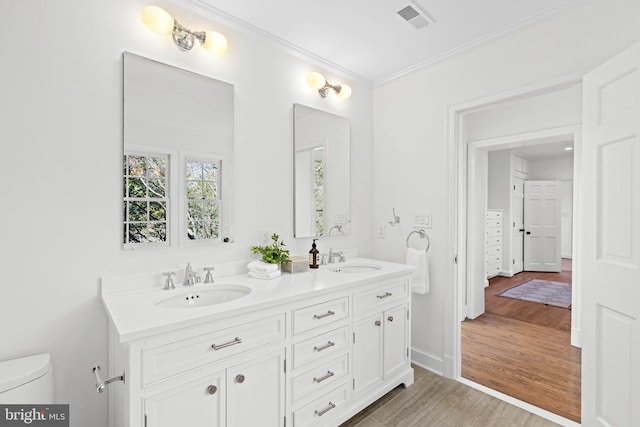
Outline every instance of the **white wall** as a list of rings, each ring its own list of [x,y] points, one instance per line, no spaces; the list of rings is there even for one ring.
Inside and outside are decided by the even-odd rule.
[[[427,68],[416,71],[374,89],[374,113],[375,227],[386,224],[393,205],[401,217],[408,218],[416,210],[432,211],[433,215],[431,262],[431,292],[427,295],[413,295],[412,331],[415,360],[435,370],[455,375],[454,347],[445,343],[451,343],[456,326],[454,316],[445,317],[446,306],[450,312],[454,302],[444,298],[455,283],[452,261],[456,252],[452,235],[455,213],[452,209],[455,188],[450,180],[451,174],[448,140],[448,109],[453,106],[571,75],[584,73],[640,39],[640,3],[636,0],[592,0],[575,9],[521,31]],[[400,261],[404,259],[405,248],[404,240],[411,227],[410,221],[405,221],[384,239],[375,239],[375,255],[381,259]]]
[[[55,366],[57,401],[71,404],[71,426],[107,426],[107,394],[96,394],[90,366],[98,362],[107,373],[107,319],[98,297],[100,276],[183,268],[188,260],[195,265],[214,264],[250,258],[249,246],[257,243],[261,227],[279,233],[295,255],[309,251],[311,239],[294,240],[292,229],[292,104],[296,102],[351,118],[352,164],[351,236],[319,240],[319,249],[357,247],[363,255],[372,255],[372,88],[367,84],[322,68],[331,81],[345,81],[353,87],[353,97],[344,103],[331,96],[323,100],[305,85],[306,72],[319,67],[276,47],[270,42],[239,30],[232,23],[214,22],[165,2],[158,3],[174,13],[186,27],[219,29],[229,37],[229,53],[223,58],[214,58],[201,48],[189,53],[180,52],[168,38],[160,38],[143,27],[138,19],[141,8],[149,2],[127,0],[54,2],[42,0],[0,1],[0,15],[6,18],[0,29],[0,73],[2,148],[0,159],[0,193],[3,197],[0,218],[2,289],[0,293],[0,360],[41,352],[51,352]],[[121,54],[126,50],[235,84],[236,116],[235,173],[235,243],[216,247],[121,251],[122,79]]]

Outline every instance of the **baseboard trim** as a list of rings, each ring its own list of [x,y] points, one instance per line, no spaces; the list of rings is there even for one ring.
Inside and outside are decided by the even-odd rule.
[[[440,375],[444,375],[444,368],[445,368],[443,359],[427,352],[423,350],[412,348],[411,351],[411,359],[413,363],[421,367],[429,370]]]
[[[582,333],[581,329],[576,327],[572,327],[571,330],[571,345],[575,347],[582,348]]]

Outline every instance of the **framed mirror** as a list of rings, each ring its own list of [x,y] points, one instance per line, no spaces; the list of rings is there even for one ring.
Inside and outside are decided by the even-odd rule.
[[[294,104],[294,236],[298,238],[344,235],[349,233],[350,209],[350,124],[349,119],[299,104]]]
[[[232,168],[234,144],[234,87],[227,83],[126,52],[123,55],[123,222],[123,245],[128,249],[150,246],[165,246],[232,241]]]

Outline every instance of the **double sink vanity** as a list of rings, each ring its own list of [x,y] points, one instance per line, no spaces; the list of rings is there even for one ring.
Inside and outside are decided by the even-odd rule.
[[[110,425],[118,427],[231,426],[235,427],[272,426],[333,426],[345,421],[399,384],[413,384],[413,370],[410,365],[410,266],[356,257],[348,262],[321,266],[318,270],[295,274],[285,273],[276,279],[264,280],[248,277],[244,263],[218,270],[233,271],[231,275],[216,277],[213,284],[179,285],[173,290],[162,290],[162,274],[102,278],[102,300],[109,317],[110,373],[124,373],[125,382],[110,385]]]

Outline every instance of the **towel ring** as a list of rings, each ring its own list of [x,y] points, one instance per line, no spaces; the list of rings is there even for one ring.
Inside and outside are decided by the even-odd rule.
[[[426,238],[427,242],[427,246],[425,250],[427,253],[430,247],[430,241],[429,237],[426,232],[422,229],[419,230],[415,230],[409,233],[409,234],[406,241],[407,248],[410,248],[410,239],[413,234],[419,234],[421,238]]]

